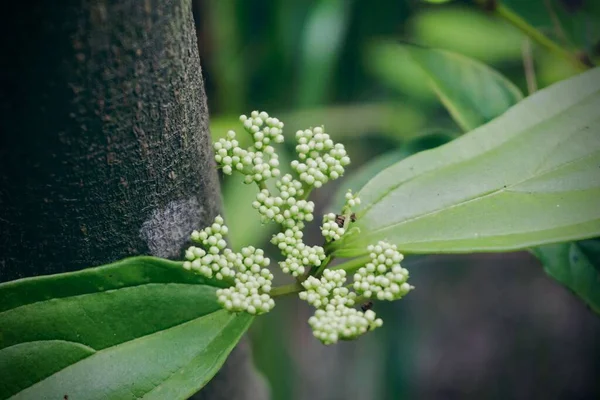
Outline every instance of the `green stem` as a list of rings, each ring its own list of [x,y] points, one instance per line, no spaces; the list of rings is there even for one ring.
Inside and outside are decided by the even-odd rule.
[[[492,12],[518,29],[541,46],[572,63],[576,68],[583,71],[590,68],[575,55],[562,47],[550,39],[509,8],[499,2],[493,6]],[[485,9],[489,7],[490,0],[474,0]]]
[[[334,257],[330,254],[329,254],[321,264],[317,270],[314,274],[315,277],[319,277],[327,266],[330,264]]]
[[[370,255],[364,256],[352,259],[336,266],[332,269],[342,269],[346,270],[348,276],[349,275],[355,273],[356,271],[370,261]]]
[[[309,186],[306,186],[304,189],[304,194],[298,199],[301,200],[307,200],[309,197],[311,193],[313,188]]]
[[[334,242],[326,242],[323,247],[325,251],[326,254],[329,254],[333,252],[333,243],[336,243]]]
[[[359,306],[369,301],[372,301],[372,299],[363,296],[359,296],[354,299],[354,304]]]
[[[272,288],[270,295],[272,297],[278,297],[291,294],[298,293],[305,290],[303,286],[299,283],[297,281],[293,283]]]
[[[257,182],[257,186],[258,186],[260,191],[265,190],[263,189],[268,189],[265,181],[259,181],[261,182]]]

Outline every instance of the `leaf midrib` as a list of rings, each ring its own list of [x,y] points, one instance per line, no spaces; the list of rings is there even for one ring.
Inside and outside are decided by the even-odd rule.
[[[218,288],[229,286],[232,282],[206,280],[197,275],[185,271],[182,267],[182,262],[158,258],[150,256],[137,256],[117,261],[113,263],[71,272],[49,275],[36,276],[3,283],[0,283],[0,313],[16,308],[11,304],[9,309],[1,300],[14,304],[14,299],[10,296],[19,286],[33,283],[40,284],[47,282],[54,284],[62,279],[68,279],[69,284],[78,279],[92,279],[94,285],[99,282],[93,281],[110,272],[116,275],[112,280],[104,281],[108,287],[106,288],[98,286],[85,287],[80,291],[64,295],[52,291],[51,296],[32,300],[28,299],[20,299],[20,306],[33,304],[53,299],[59,299],[82,295],[91,294],[148,284],[175,283],[202,285]],[[138,276],[119,275],[119,269],[131,263],[135,263],[134,268],[147,268],[146,274]],[[147,271],[172,273],[176,274],[181,271],[190,275],[184,279],[183,276],[174,276],[175,280],[151,280],[152,274]],[[117,286],[119,276],[124,279],[121,286]],[[9,297],[2,292],[8,290]]]
[[[405,224],[443,212],[444,212],[471,202],[479,201],[496,195],[503,192],[514,192],[509,189],[527,182],[533,179],[537,179],[555,171],[555,170],[563,168],[569,165],[591,157],[596,156],[599,152],[594,152],[570,161],[559,165],[541,174],[531,176],[524,180],[503,187],[479,194],[471,198],[466,199],[443,208],[438,209],[425,213],[391,224],[386,225],[370,231],[370,234],[374,234],[383,231],[392,227],[398,227]],[[570,189],[569,192],[585,191],[588,189],[582,190],[574,190]]]
[[[74,367],[79,363],[90,358],[120,346],[131,343],[147,340],[149,336],[164,334],[165,331],[176,328],[182,325],[194,322],[218,312],[225,312],[221,309],[181,323],[176,324],[167,328],[163,329],[138,337],[134,339],[119,343],[112,346],[97,350],[92,354],[64,367],[32,385],[10,396],[13,397],[23,391],[31,388],[36,385],[40,384],[51,377],[68,368]],[[202,351],[205,351],[217,338],[221,336],[223,331],[231,323],[231,316],[229,321],[220,328],[219,330],[205,346]],[[48,339],[52,341],[61,341],[74,343],[91,348],[91,347],[79,342],[67,341],[59,339]],[[183,367],[180,367],[169,375],[167,379],[163,380],[161,384],[165,382]],[[156,389],[158,386],[144,393],[145,395]],[[32,343],[37,341],[31,341],[29,342],[22,342],[25,343]]]
[[[448,243],[473,239],[470,237],[456,237],[446,240],[439,239],[431,240],[412,240],[409,242],[411,245],[435,242],[436,243]],[[497,234],[480,234],[477,239],[493,238],[500,237],[505,238],[515,236],[523,235],[523,232],[507,232],[499,235]],[[578,223],[570,223],[568,224],[560,225],[555,227],[537,230],[533,230],[530,232],[544,232],[561,228],[566,228],[580,224]],[[534,246],[538,246],[535,241],[531,241],[531,244],[526,244],[515,247],[510,247],[502,246],[503,249],[512,249],[516,250],[521,249],[525,249]],[[597,236],[593,234],[588,237],[579,237],[581,236],[565,239],[565,241],[574,240],[584,240],[593,238]],[[600,218],[598,218],[590,221],[592,222],[596,221],[600,222]],[[491,246],[487,248],[495,248],[498,246]],[[462,250],[458,252],[464,253],[466,251]]]
[[[0,350],[1,351],[17,346],[27,344],[37,343],[44,342],[55,342],[72,344],[81,346],[95,353],[102,350],[97,350],[94,348],[88,345],[78,342],[70,340],[60,339],[43,339],[41,340],[32,340],[16,343],[1,349]]]
[[[157,390],[162,386],[173,376],[178,372],[187,367],[194,361],[197,357],[206,352],[210,345],[212,343],[222,335],[226,327],[228,327],[231,322],[231,317],[230,320],[221,328],[217,334],[213,336],[212,340],[203,348],[201,352],[196,355],[190,362],[174,371],[165,379],[161,383],[150,390],[144,393],[144,397],[149,394]],[[211,364],[210,371],[218,363],[222,354],[227,351],[227,348],[223,348],[219,353],[219,357],[214,358],[215,361]],[[187,394],[191,396],[193,392]]]
[[[0,312],[0,322],[4,314],[8,312],[13,312],[23,307],[28,307],[35,304],[70,299],[74,299],[86,296],[91,296],[102,293],[116,292],[120,290],[150,285],[167,285],[201,286],[201,285],[190,283],[180,283],[176,282],[164,283],[158,283],[149,282],[138,285],[135,285],[102,291],[80,294],[81,295],[63,297],[58,299],[49,299],[32,303],[25,304],[21,306]],[[216,309],[216,310],[192,319],[172,325],[162,329],[148,333],[131,340],[121,342],[110,346],[97,349],[83,342],[71,341],[70,342],[79,344],[94,349],[94,351],[98,352],[135,340],[164,331],[195,320],[205,317],[222,310],[223,309]],[[6,348],[22,343],[29,343],[38,341],[40,340],[31,340],[29,341],[19,342],[6,347],[0,348],[0,351]],[[59,340],[66,341],[63,339],[49,339],[51,338],[42,340]],[[211,285],[203,285],[207,287]]]
[[[210,285],[202,284],[179,282],[146,282],[138,284],[125,286],[117,288],[99,290],[92,292],[81,293],[76,295],[70,295],[63,297],[52,298],[34,301],[29,303],[23,304],[22,305],[1,311],[0,312],[0,320],[4,314],[8,312],[12,312],[19,309],[23,307],[28,307],[36,304],[69,299],[74,299],[85,296],[92,296],[98,294],[115,292],[121,290],[128,289],[150,285],[174,285],[197,286],[205,286],[212,287],[216,289],[219,288]]]

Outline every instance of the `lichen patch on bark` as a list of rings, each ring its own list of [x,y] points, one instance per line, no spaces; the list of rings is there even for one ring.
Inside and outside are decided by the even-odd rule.
[[[206,221],[205,210],[196,197],[191,197],[193,198],[171,201],[164,207],[153,210],[150,216],[142,225],[140,231],[140,236],[146,243],[150,251],[153,255],[165,258],[175,258],[180,255],[180,250],[189,239],[189,235],[193,230],[202,228],[202,223]]]

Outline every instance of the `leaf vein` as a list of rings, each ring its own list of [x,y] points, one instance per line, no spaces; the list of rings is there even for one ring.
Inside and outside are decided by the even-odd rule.
[[[402,221],[386,225],[370,231],[372,233],[376,233],[393,227],[397,227],[416,220],[440,213],[472,202],[479,201],[503,192],[508,192],[517,193],[517,191],[512,191],[510,189],[534,179],[536,179],[548,173],[550,173],[567,165],[581,161],[581,160],[595,156],[598,153],[596,152],[569,161],[561,164],[555,168],[537,176],[531,176],[521,181],[503,187],[479,194],[473,197],[465,199],[461,201],[446,207],[438,209],[409,218]]]

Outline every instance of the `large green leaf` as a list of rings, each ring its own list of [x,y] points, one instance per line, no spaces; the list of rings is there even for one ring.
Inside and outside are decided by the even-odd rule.
[[[337,255],[347,256],[365,253],[367,244],[385,239],[395,243],[406,253],[441,253],[516,250],[538,245],[592,237],[600,234],[600,172],[600,118],[596,111],[600,109],[600,67],[554,85],[524,100],[496,119],[450,143],[433,150],[422,152],[382,171],[361,190],[362,206],[358,213],[362,234],[352,236],[335,244]]]
[[[444,62],[431,62],[437,59],[435,51],[419,50],[416,53],[413,49],[413,57],[419,61],[422,67],[431,77],[433,87],[457,122],[464,121],[470,121],[475,124],[479,120],[486,122],[490,119],[486,113],[491,112],[500,115],[513,105],[517,103],[522,96],[518,90],[503,77],[488,83],[488,88],[483,81],[478,90],[473,90],[472,85],[456,85],[453,76],[460,77],[469,74],[469,65],[478,65],[470,62],[460,63],[452,64],[458,71],[451,72],[451,68],[444,68]],[[595,311],[600,313],[600,272],[598,266],[600,252],[598,248],[588,249],[590,253],[596,253],[596,261],[586,256],[583,248],[600,242],[587,241],[585,242],[572,242],[534,247],[531,251],[540,259],[549,275],[568,287],[579,296]],[[499,75],[484,65],[478,69],[489,76]],[[504,81],[507,91],[489,89],[499,89]],[[511,96],[504,96],[508,92],[515,92],[519,95]],[[488,93],[489,97],[485,98],[480,93]]]
[[[405,144],[396,149],[380,155],[363,165],[343,180],[343,182],[335,193],[329,206],[328,211],[333,212],[340,212],[345,202],[345,195],[349,189],[356,193],[379,172],[401,160],[417,152],[437,147],[448,142],[457,135],[443,130],[438,131],[429,133],[409,141]]]
[[[151,399],[185,399],[206,384],[218,370],[253,319],[247,314],[235,315],[222,310],[216,300],[215,289],[224,283],[204,279],[183,269],[181,263],[149,257],[135,257],[104,266],[71,273],[23,279],[0,285],[0,398],[29,399]]]
[[[396,51],[398,55],[407,54],[412,58],[425,74],[429,83],[442,102],[459,126],[465,131],[469,131],[486,123],[500,115],[523,98],[521,91],[511,82],[499,73],[486,65],[462,55],[442,50],[429,49],[408,45],[404,45],[388,51]]]
[[[370,46],[368,56],[369,68],[384,83],[405,93],[411,97],[423,100],[435,99],[436,94],[458,125],[465,131],[471,130],[489,121],[498,116],[523,98],[521,91],[511,82],[498,72],[482,63],[459,54],[443,50],[425,48],[414,45],[389,42],[380,42]]]
[[[555,279],[565,285],[581,298],[593,311],[600,314],[600,240],[585,240],[585,241],[547,245],[534,248],[532,251],[542,262],[547,273]]]

